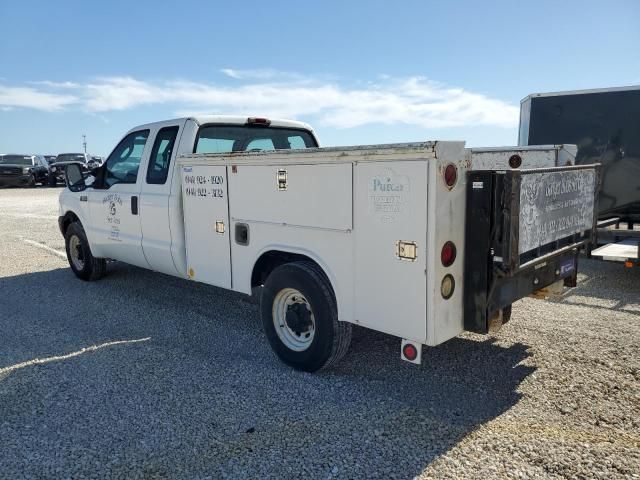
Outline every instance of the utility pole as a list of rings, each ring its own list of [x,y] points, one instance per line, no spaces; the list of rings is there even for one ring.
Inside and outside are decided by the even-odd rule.
[[[85,134],[82,135],[83,139],[83,145],[85,155],[87,153],[87,149],[86,136]]]

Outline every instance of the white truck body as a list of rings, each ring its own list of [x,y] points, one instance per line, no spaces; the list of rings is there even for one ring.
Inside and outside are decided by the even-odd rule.
[[[181,167],[188,271],[194,280],[250,294],[253,268],[264,254],[273,251],[284,251],[304,255],[319,264],[330,279],[336,295],[339,319],[428,345],[437,345],[462,332],[462,289],[457,289],[447,302],[440,295],[440,277],[450,272],[458,285],[462,285],[462,260],[445,269],[439,262],[439,245],[452,240],[460,252],[464,252],[465,174],[470,160],[462,142],[429,142],[403,145],[327,148],[310,151],[289,151],[240,154],[236,156],[182,156],[178,162]],[[455,186],[449,190],[442,180],[442,170],[450,163],[456,164],[460,176]],[[249,226],[249,245],[239,245],[233,238],[237,222]],[[417,247],[415,259],[402,259],[397,254],[397,243],[404,241]],[[220,184],[203,183],[205,196],[191,190],[194,179],[224,178]],[[286,189],[277,189],[277,171],[286,172]],[[216,221],[232,226],[219,235],[215,230]],[[220,190],[220,196],[213,196],[213,190]]]
[[[515,154],[538,167],[565,161],[571,147],[466,149],[463,142],[439,142],[209,154],[193,154],[199,125],[213,122],[185,120],[141,126],[131,131],[150,131],[135,183],[115,184],[105,190],[83,185],[78,191],[65,190],[60,196],[60,226],[67,238],[70,222],[82,223],[93,257],[109,258],[247,294],[267,283],[275,268],[288,262],[312,262],[326,279],[335,301],[337,320],[402,337],[404,346],[414,346],[418,355],[402,355],[418,363],[421,345],[438,345],[466,330],[484,331],[489,316],[525,294],[576,274],[575,249],[586,241],[584,234],[592,228],[593,210],[583,212],[580,222],[554,236],[555,250],[541,252],[542,243],[526,244],[551,258],[536,265],[544,270],[511,271],[521,286],[495,300],[482,303],[471,290],[478,287],[487,298],[488,288],[469,284],[468,249],[474,249],[475,240],[467,225],[468,198],[486,187],[487,194],[491,181],[473,181],[473,191],[467,185],[467,173],[498,170],[500,177],[509,166]],[[168,126],[179,126],[179,148],[174,148],[170,172],[164,185],[148,185],[144,178],[155,133]],[[287,316],[286,325],[295,325],[318,322],[318,311]],[[480,267],[502,260],[488,247],[480,255]],[[272,126],[311,130],[307,125],[275,121]],[[453,262],[444,264],[444,244],[453,245]],[[595,185],[580,185],[581,194],[593,197]],[[555,251],[564,252],[563,267],[553,264]],[[474,320],[465,319],[475,310],[475,301],[483,312]],[[560,250],[559,237],[570,235],[573,239]],[[73,246],[66,249],[73,269]],[[543,171],[539,177],[565,174]],[[475,297],[471,305],[464,295]]]

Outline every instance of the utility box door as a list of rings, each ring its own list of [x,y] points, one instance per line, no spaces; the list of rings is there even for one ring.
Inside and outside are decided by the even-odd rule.
[[[339,164],[264,165],[238,166],[229,174],[233,187],[232,216],[234,221],[256,221],[302,227],[310,227],[344,231],[352,229],[352,163]]]
[[[227,166],[211,166],[195,165],[181,167],[186,251],[187,261],[187,273],[190,279],[224,288],[231,288],[231,271],[228,208]]]
[[[427,199],[428,161],[398,161],[394,162],[359,162],[355,169],[355,201],[354,236],[355,292],[356,319],[359,324],[373,329],[424,343],[426,339],[426,316],[427,290],[426,277],[427,261],[426,257]]]

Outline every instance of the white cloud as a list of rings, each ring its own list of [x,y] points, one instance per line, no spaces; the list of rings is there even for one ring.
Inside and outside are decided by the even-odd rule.
[[[70,89],[79,88],[80,84],[74,82],[64,81],[66,82],[43,81],[33,81],[28,83],[35,85],[40,85],[55,88],[66,88]]]
[[[507,102],[461,88],[447,86],[422,77],[396,78],[386,75],[379,76],[375,81],[358,82],[354,87],[343,83],[268,70],[244,70],[224,69],[223,73],[234,80],[233,84],[200,83],[182,80],[149,82],[129,77],[103,77],[85,84],[69,82],[38,82],[39,89],[28,87],[0,87],[0,107],[24,107],[45,110],[54,110],[74,105],[89,112],[102,113],[117,110],[126,110],[146,105],[165,104],[180,112],[199,112],[245,114],[306,119],[310,122],[338,128],[349,128],[373,123],[384,124],[404,123],[430,128],[486,125],[512,128],[518,123],[518,107]]]
[[[295,73],[278,71],[273,69],[238,69],[224,68],[219,71],[226,76],[238,80],[271,80],[276,79],[280,81],[287,80],[295,80],[302,81],[308,79],[308,77]]]
[[[78,99],[72,95],[48,92],[29,87],[9,87],[0,85],[0,105],[3,109],[16,107],[29,108],[48,111],[59,110],[72,104],[76,103]]]

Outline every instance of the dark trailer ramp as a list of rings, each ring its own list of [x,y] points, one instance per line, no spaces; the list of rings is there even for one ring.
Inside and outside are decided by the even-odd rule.
[[[532,94],[522,100],[518,145],[576,144],[578,148],[576,164],[587,164],[600,163],[602,167],[602,182],[598,200],[598,211],[600,219],[616,217],[621,221],[640,222],[640,86],[604,89]]]

